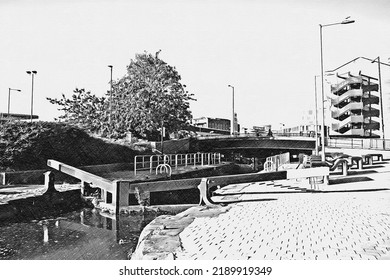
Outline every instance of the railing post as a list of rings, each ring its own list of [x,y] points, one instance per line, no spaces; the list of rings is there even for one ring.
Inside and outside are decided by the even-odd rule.
[[[204,155],[202,152],[201,157],[201,166],[205,165],[204,164]]]
[[[176,153],[175,158],[175,168],[177,171],[178,165],[178,156]]]
[[[207,154],[208,160],[208,165],[210,165],[211,155],[210,153]]]
[[[136,176],[137,168],[137,156],[135,156],[134,159],[134,176]]]
[[[152,173],[153,167],[153,156],[154,155],[150,156],[150,173]]]
[[[188,154],[185,154],[185,167],[187,167],[188,163],[187,162],[188,158]]]

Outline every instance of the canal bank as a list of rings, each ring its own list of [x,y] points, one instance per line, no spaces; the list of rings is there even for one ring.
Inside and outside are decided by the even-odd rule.
[[[128,259],[136,247],[140,233],[147,224],[157,217],[163,215],[175,215],[199,204],[199,189],[190,196],[188,190],[186,194],[190,204],[183,204],[183,196],[177,193],[167,192],[164,197],[160,192],[159,201],[163,200],[166,204],[157,204],[149,206],[139,205],[128,206],[123,212],[112,215],[108,212],[94,207],[92,203],[94,197],[82,197],[80,184],[54,184],[54,178],[48,178],[46,185],[10,185],[2,186],[0,190],[0,259]],[[242,172],[242,168],[236,166],[226,165],[220,168],[209,167],[199,170],[192,170],[187,174],[177,174],[178,178],[185,176],[194,177],[201,175],[219,174],[227,172]],[[174,202],[177,204],[167,204],[167,202]],[[89,244],[96,244],[92,248]]]

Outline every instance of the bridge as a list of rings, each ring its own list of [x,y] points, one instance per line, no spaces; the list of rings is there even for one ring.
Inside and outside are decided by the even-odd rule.
[[[187,139],[165,141],[163,144],[164,146],[164,152],[170,153],[207,152],[219,152],[227,156],[238,153],[245,157],[254,157],[266,159],[266,157],[287,152],[290,152],[291,156],[294,157],[301,153],[309,154],[310,155],[315,148],[315,138],[309,137],[261,137],[242,135],[244,136],[228,136],[202,137]],[[161,149],[161,144],[157,142],[157,149]]]

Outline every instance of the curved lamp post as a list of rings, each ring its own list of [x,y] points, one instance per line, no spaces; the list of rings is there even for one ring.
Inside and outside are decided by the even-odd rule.
[[[234,105],[234,86],[230,85],[227,86],[232,88],[232,119],[231,134],[234,135],[235,135],[235,120]]]
[[[112,79],[113,67],[112,65],[108,65],[108,66],[110,69],[111,74],[110,77],[110,93],[109,110],[109,123],[111,127],[112,109]]]
[[[8,117],[11,117],[9,116],[10,114],[10,95],[11,91],[16,91],[21,92],[21,90],[19,89],[15,89],[9,88],[8,101],[8,109],[7,114],[8,112]]]
[[[37,71],[33,70],[35,71],[26,71],[26,73],[32,76],[32,83],[31,98],[31,109],[30,120],[32,123],[33,115],[33,96],[34,80],[34,75],[38,74],[37,73]]]
[[[328,24],[319,24],[320,30],[320,45],[321,65],[321,91],[322,105],[324,102],[324,80],[323,59],[323,54],[322,33],[322,28],[325,27],[342,24],[350,24],[355,22],[354,20],[350,20],[349,17],[347,18],[341,22],[334,23]],[[322,145],[321,154],[321,160],[325,162],[325,113],[324,106],[322,106],[322,115],[321,136],[321,147]]]

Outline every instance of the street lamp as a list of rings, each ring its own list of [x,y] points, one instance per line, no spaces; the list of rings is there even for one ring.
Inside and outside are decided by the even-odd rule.
[[[109,110],[109,123],[111,127],[111,123],[112,107],[112,77],[113,67],[112,65],[108,65],[108,66],[110,69],[111,74],[110,79],[110,93]]]
[[[322,28],[334,25],[343,24],[350,24],[355,22],[354,20],[350,20],[348,16],[346,19],[341,22],[322,25],[323,24],[319,24],[320,28],[320,45],[321,65],[321,91],[322,105],[324,102],[324,85],[323,54],[322,33]],[[324,106],[322,106],[322,116],[321,137],[321,144],[322,148],[321,153],[321,160],[325,162],[325,113]]]
[[[315,155],[318,155],[319,153],[318,147],[319,147],[318,139],[317,134],[318,136],[318,103],[317,98],[318,100],[317,87],[317,78],[321,76],[320,75],[316,75],[314,76],[315,88],[315,138],[316,142]],[[330,73],[325,75],[326,76],[330,76],[335,74]],[[325,100],[323,100],[323,103],[322,105],[324,108],[324,104]],[[328,80],[327,82],[329,83]]]
[[[378,67],[379,89],[380,96],[381,110],[381,117],[382,129],[383,137],[382,135],[383,143],[383,149],[385,149],[385,138],[384,121],[384,115],[383,106],[382,91],[381,74],[381,69],[380,65],[381,65],[380,59],[379,55],[377,58],[370,62],[372,63],[376,62],[378,63]]]
[[[35,71],[26,71],[26,73],[32,76],[32,83],[31,98],[31,109],[30,120],[32,123],[33,115],[33,96],[34,80],[34,75],[38,74],[37,73],[37,71],[33,70]]]
[[[235,135],[235,121],[234,100],[234,86],[230,85],[227,86],[232,88],[232,119],[231,134],[234,135]]]
[[[15,89],[9,88],[8,101],[8,112],[7,110],[8,114],[8,117],[10,117],[10,95],[11,91],[16,91],[21,92],[21,90],[19,89]]]
[[[315,146],[315,155],[318,155],[319,151],[318,150],[318,112],[317,107],[318,109],[317,94],[317,83],[316,81],[318,76],[320,75],[316,75],[314,76],[315,86]]]

